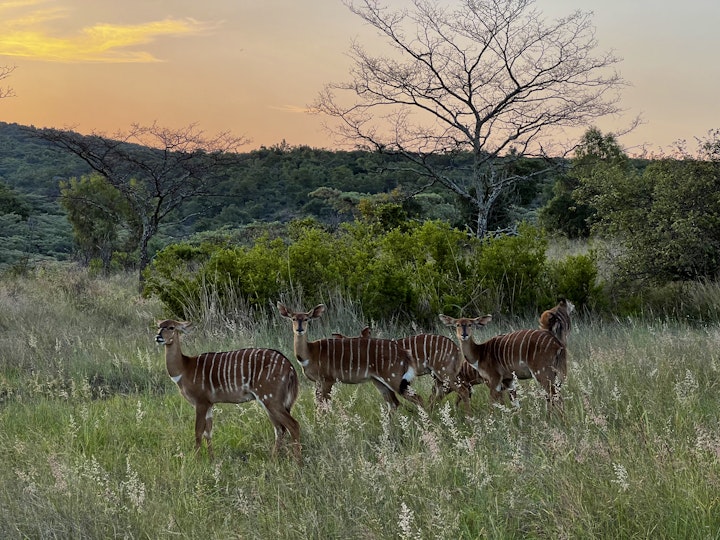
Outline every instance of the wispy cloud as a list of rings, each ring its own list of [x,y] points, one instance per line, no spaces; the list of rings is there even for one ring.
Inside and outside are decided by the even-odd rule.
[[[274,110],[285,112],[296,113],[306,113],[311,110],[307,107],[298,106],[294,105],[286,104],[284,105],[271,105],[267,108]]]
[[[55,62],[147,63],[162,61],[143,47],[165,36],[180,36],[195,35],[207,30],[209,26],[193,19],[181,19],[171,18],[131,25],[122,25],[99,23],[83,28],[71,35],[55,35],[48,30],[53,21],[69,18],[69,11],[61,7],[46,7],[47,0],[16,0],[0,3],[0,56],[18,57]]]

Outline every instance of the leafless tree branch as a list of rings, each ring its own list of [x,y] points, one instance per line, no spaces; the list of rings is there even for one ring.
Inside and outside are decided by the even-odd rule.
[[[0,80],[3,80],[7,78],[13,73],[17,66],[0,66]],[[0,87],[0,99],[10,97],[14,97],[14,92],[12,88],[8,87]]]
[[[209,186],[227,166],[239,160],[238,150],[248,139],[223,133],[209,139],[194,124],[180,129],[170,129],[153,124],[149,126],[133,124],[128,132],[119,132],[110,137],[97,133],[87,136],[69,130],[47,129],[33,132],[39,137],[81,158],[95,171],[99,173],[124,196],[142,224],[142,235],[139,248],[140,254],[139,268],[142,287],[142,272],[149,262],[148,243],[157,232],[160,224],[169,214],[189,198],[206,194]]]
[[[327,126],[340,140],[368,149],[405,156],[424,173],[473,204],[477,210],[476,232],[480,237],[487,232],[487,218],[495,200],[506,187],[521,179],[499,173],[509,153],[526,157],[547,157],[553,128],[585,127],[601,116],[618,113],[619,89],[626,84],[613,68],[619,61],[612,52],[596,54],[596,41],[590,13],[576,11],[563,18],[549,21],[534,7],[534,0],[458,0],[453,8],[434,0],[413,0],[411,10],[395,11],[374,0],[343,0],[349,9],[377,31],[388,46],[387,56],[373,52],[355,40],[349,53],[352,63],[349,82],[328,84],[320,93],[312,108],[331,119]],[[451,178],[433,165],[431,155],[470,152],[476,161],[471,174],[463,178]]]

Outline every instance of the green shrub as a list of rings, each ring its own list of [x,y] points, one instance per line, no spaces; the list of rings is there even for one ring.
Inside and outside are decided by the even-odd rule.
[[[693,282],[677,281],[660,286],[639,286],[631,292],[626,292],[616,310],[623,315],[638,316],[676,320],[705,324],[720,320],[720,284],[707,280]]]
[[[575,305],[578,310],[588,307],[606,304],[602,291],[602,287],[598,282],[598,268],[595,253],[591,252],[587,254],[571,255],[559,260],[548,261],[547,265],[549,286],[548,291],[550,298],[546,298],[548,305],[560,297],[569,298]]]
[[[196,320],[206,318],[203,311],[214,310],[227,315],[234,311],[264,308],[289,295],[304,305],[325,302],[339,294],[360,305],[364,315],[374,320],[399,318],[427,326],[434,323],[439,312],[451,314],[485,312],[515,314],[536,313],[563,295],[584,306],[600,294],[595,282],[598,273],[593,255],[578,255],[551,264],[546,261],[547,239],[539,229],[528,225],[521,226],[518,235],[478,240],[442,222],[407,223],[402,227],[381,234],[372,224],[354,222],[331,232],[313,222],[304,221],[292,224],[289,239],[261,237],[250,247],[232,247],[203,244],[199,246],[175,245],[159,252],[146,274],[146,293],[158,296],[169,311],[179,316],[192,312]]]
[[[295,241],[290,244],[287,249],[287,265],[289,273],[289,284],[295,289],[299,290],[303,296],[309,299],[319,300],[326,296],[327,291],[336,289],[342,281],[343,277],[338,261],[342,259],[344,250],[332,234],[319,228],[311,227],[303,230]]]
[[[170,314],[180,317],[184,315],[186,305],[199,297],[199,291],[197,285],[197,273],[209,260],[217,247],[209,243],[196,246],[185,243],[171,245],[158,252],[151,263],[144,272],[144,288],[143,292],[145,296],[158,298]]]
[[[489,300],[481,305],[489,305],[493,311],[517,314],[529,311],[533,312],[546,303],[547,294],[543,285],[543,277],[546,261],[547,240],[543,232],[537,228],[523,223],[517,236],[505,236],[484,240],[474,258],[475,270],[476,290],[482,290]]]
[[[221,298],[238,297],[244,298],[252,306],[263,306],[277,298],[279,292],[287,286],[289,274],[285,261],[287,248],[281,239],[270,240],[266,237],[261,237],[252,248],[241,247],[220,249],[213,254],[206,266],[200,273],[204,283],[214,284],[217,288]]]

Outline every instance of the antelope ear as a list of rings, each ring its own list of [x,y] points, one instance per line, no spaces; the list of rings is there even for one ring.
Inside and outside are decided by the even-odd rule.
[[[318,318],[322,316],[326,309],[326,306],[323,304],[319,304],[309,312],[308,313],[308,317],[312,319]]]
[[[454,326],[456,321],[456,319],[454,319],[448,316],[443,314],[439,314],[439,317],[440,321],[446,325],[450,326]]]
[[[362,330],[360,334],[360,337],[365,338],[369,338],[371,335],[371,331],[369,326],[365,326]]]
[[[473,319],[473,324],[479,327],[484,326],[489,323],[492,319],[492,316],[488,314],[488,315],[483,316]]]
[[[287,308],[282,302],[278,301],[277,303],[277,307],[279,312],[281,316],[288,318],[292,318]]]
[[[192,328],[192,323],[187,321],[179,321],[177,325],[178,329],[182,332],[185,333]]]

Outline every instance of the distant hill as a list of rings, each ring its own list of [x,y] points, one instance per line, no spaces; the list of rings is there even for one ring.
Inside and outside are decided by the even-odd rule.
[[[0,181],[22,193],[54,197],[58,195],[58,179],[86,174],[91,170],[82,160],[66,152],[61,151],[49,143],[34,136],[35,128],[27,126],[0,122]]]
[[[177,240],[189,235],[224,228],[235,228],[255,223],[288,222],[293,219],[311,216],[325,223],[334,224],[354,218],[350,211],[361,198],[397,190],[407,193],[417,192],[426,181],[406,168],[398,170],[400,159],[363,151],[332,151],[304,146],[292,147],[282,144],[268,148],[264,147],[241,155],[240,163],[225,171],[210,196],[188,201],[174,217],[173,238]],[[0,203],[0,242],[12,247],[12,254],[0,245],[0,268],[35,258],[70,258],[72,254],[72,231],[58,202],[60,181],[88,174],[92,171],[82,160],[35,136],[37,128],[0,122],[0,198],[5,193],[12,207],[13,196],[31,209],[24,218],[21,212],[7,212]],[[432,187],[408,202],[411,214],[421,218],[442,218],[461,228],[465,222],[463,205],[445,188]],[[494,217],[497,227],[506,226],[542,205],[552,178],[521,185],[507,195]]]

